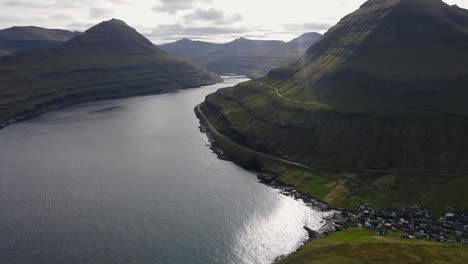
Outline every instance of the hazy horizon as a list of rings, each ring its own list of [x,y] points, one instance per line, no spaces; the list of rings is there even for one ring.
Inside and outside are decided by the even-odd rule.
[[[270,39],[288,41],[306,32],[315,32],[324,33],[344,16],[358,8],[365,0],[349,0],[314,2],[303,0],[298,0],[274,2],[266,0],[257,0],[253,1],[245,0],[232,1],[218,0],[143,0],[133,3],[127,0],[83,0],[78,3],[60,0],[44,0],[40,1],[24,0],[1,0],[0,5],[0,28],[6,28],[14,26],[35,26],[49,28],[57,28],[75,31],[84,31],[99,22],[113,18],[121,19],[147,37],[156,44],[162,44],[184,38],[222,43],[228,42],[240,37],[255,39]],[[464,8],[468,8],[468,0],[445,0],[449,4],[455,4]]]

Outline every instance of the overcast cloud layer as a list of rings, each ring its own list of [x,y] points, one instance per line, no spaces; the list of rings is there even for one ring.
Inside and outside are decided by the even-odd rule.
[[[345,15],[355,10],[366,1],[362,0],[292,0],[284,1],[262,0],[116,0],[82,0],[78,1],[62,0],[0,0],[0,28],[31,25],[49,28],[59,28],[79,31],[83,31],[99,22],[113,18],[117,18],[123,20],[149,38],[155,43],[159,44],[185,38],[218,42],[226,42],[239,37],[243,37],[259,39],[275,39],[288,41],[305,32],[318,32],[323,33]],[[468,8],[468,0],[445,0],[450,4],[456,4],[464,8]]]

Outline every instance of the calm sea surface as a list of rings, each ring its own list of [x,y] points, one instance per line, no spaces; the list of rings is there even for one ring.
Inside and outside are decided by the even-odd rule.
[[[314,211],[302,203],[281,195],[278,191],[258,183],[255,175],[229,162],[220,160],[209,150],[207,137],[199,131],[199,122],[193,111],[194,106],[203,101],[205,96],[223,87],[234,85],[247,79],[238,77],[225,77],[225,83],[168,94],[89,103],[53,112],[12,126],[0,131],[0,264],[106,264],[201,263],[257,264],[270,263],[278,256],[290,253],[298,248],[307,235],[303,227],[319,228],[324,213]]]

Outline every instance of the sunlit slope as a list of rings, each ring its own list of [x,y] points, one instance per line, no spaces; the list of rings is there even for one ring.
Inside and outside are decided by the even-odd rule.
[[[318,42],[310,48],[303,58],[291,66],[274,70],[265,78],[222,90],[208,97],[202,107],[218,129],[238,142],[257,150],[295,161],[311,164],[333,166],[337,168],[387,169],[420,172],[437,172],[453,174],[468,174],[468,142],[467,138],[468,92],[468,51],[467,42],[468,17],[466,10],[447,5],[439,0],[392,0],[380,1],[372,0],[365,3],[360,9],[344,18]]]
[[[90,29],[81,35],[56,48],[18,53],[2,57],[0,61],[0,123],[13,118],[22,118],[60,107],[76,103],[106,98],[113,98],[172,90],[216,83],[221,80],[218,76],[207,71],[186,61],[168,56],[165,52],[155,47],[152,43],[122,21],[112,20],[100,24]]]

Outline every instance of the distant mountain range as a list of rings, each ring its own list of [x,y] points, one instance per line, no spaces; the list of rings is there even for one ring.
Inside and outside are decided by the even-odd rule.
[[[341,207],[352,207],[364,202],[379,207],[392,207],[397,203],[420,204],[440,212],[449,204],[467,210],[468,160],[468,17],[467,10],[448,5],[440,0],[369,0],[356,11],[346,16],[333,27],[294,64],[273,70],[264,78],[221,90],[207,97],[201,108],[218,130],[241,145],[284,159],[314,166],[319,170],[349,173],[354,176],[340,178],[342,195],[327,195],[331,189],[316,193],[301,174],[296,172],[286,173],[256,159],[251,162],[261,169],[268,169],[283,175],[288,184],[304,183],[297,187],[313,197],[327,197],[327,202]],[[370,187],[356,187],[356,182],[364,183],[385,193],[370,193]],[[390,197],[398,197],[397,202]]]
[[[187,61],[169,56],[132,28],[128,26],[122,21],[114,19],[97,25],[59,46],[52,48],[18,52],[0,58],[0,124],[4,125],[15,120],[27,118],[44,112],[73,104],[94,100],[146,94],[211,84],[222,81],[220,77],[206,70]]]
[[[252,40],[244,38],[240,38],[225,44],[220,44],[184,39],[175,42],[162,45],[159,47],[172,55],[188,59],[207,68],[209,70],[218,73],[233,73],[246,75],[253,78],[264,76],[270,69],[286,65],[296,60],[305,53],[307,49],[321,38],[321,34],[317,33],[307,33],[289,42],[270,40]]]
[[[0,50],[11,52],[56,47],[73,38],[80,34],[79,32],[74,32],[58,29],[49,29],[31,26],[25,27],[13,27],[6,29],[0,30]]]

